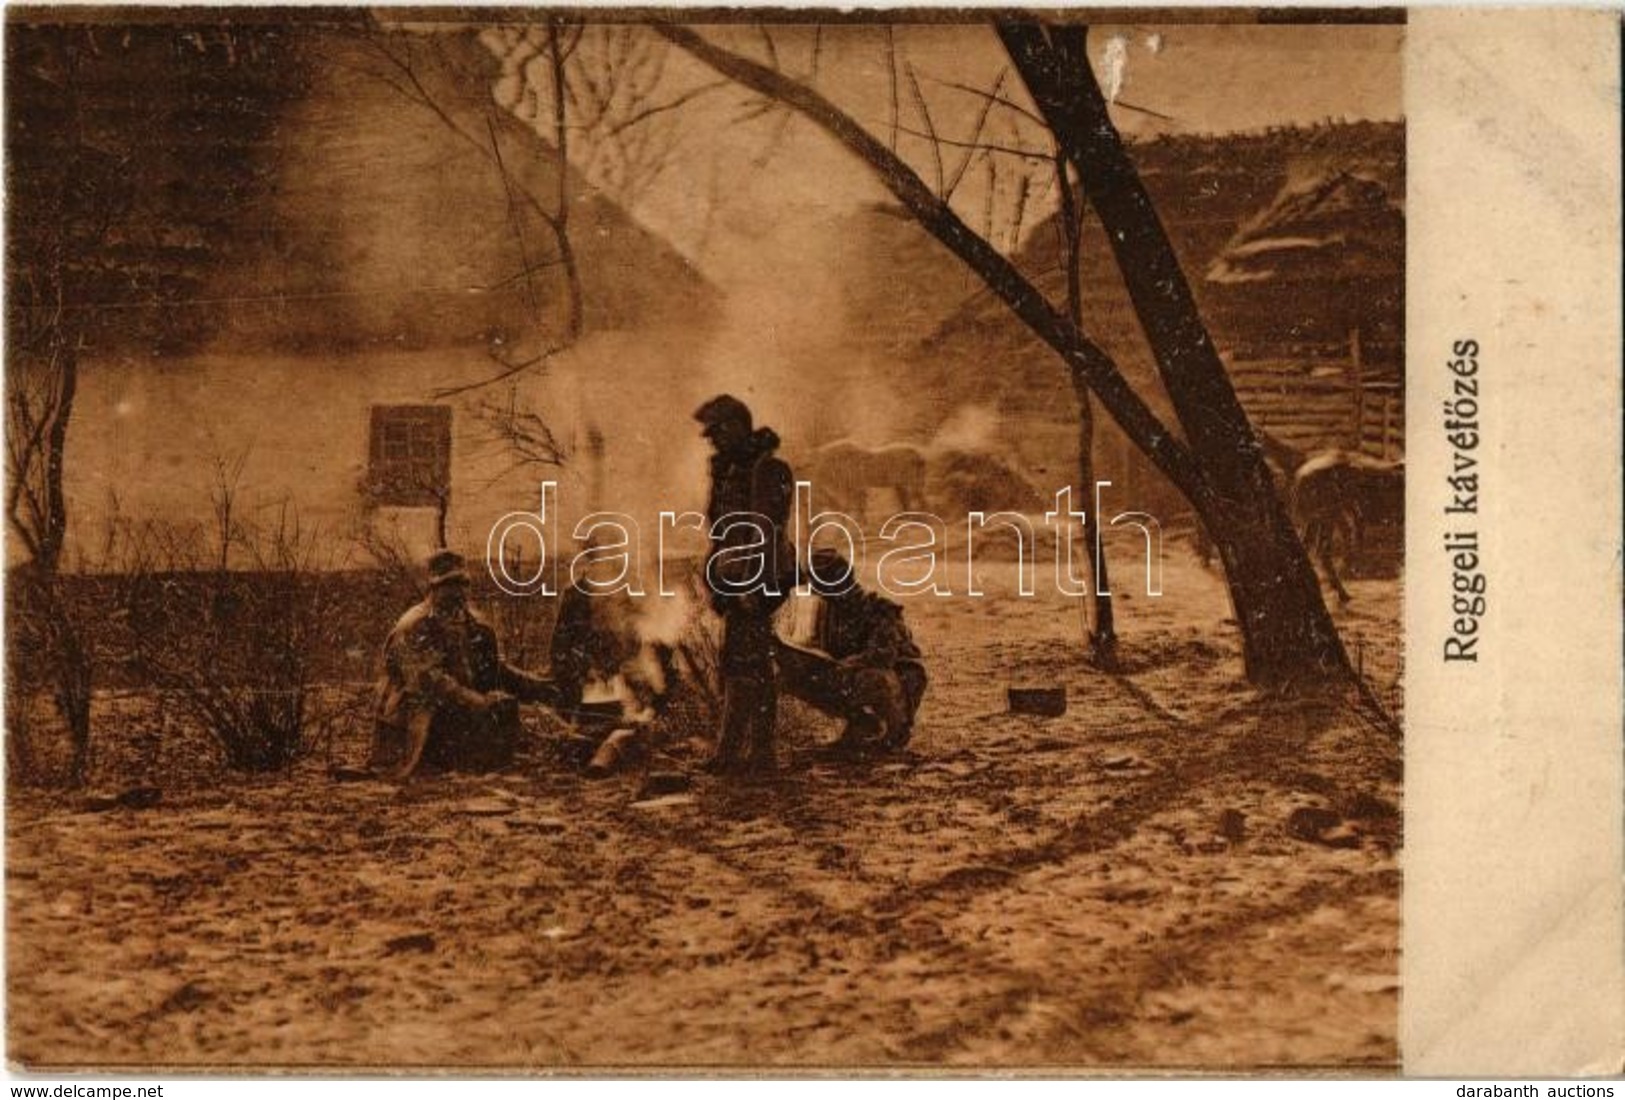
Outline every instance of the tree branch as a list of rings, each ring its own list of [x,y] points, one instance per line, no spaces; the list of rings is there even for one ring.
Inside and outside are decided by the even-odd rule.
[[[900,109],[896,59],[895,29],[888,23],[885,28],[886,38],[886,54],[889,79],[889,132],[888,147],[893,153],[897,149],[898,129],[900,121]]]
[[[978,88],[963,83],[928,77],[933,82],[949,88],[979,97],[991,104],[1003,107],[1034,123],[1047,130],[1047,125],[1042,117],[1007,97],[997,94],[997,89],[991,92],[986,89]]]
[[[469,383],[438,389],[432,392],[431,396],[438,400],[443,400],[481,389],[510,379],[544,362],[566,348],[568,344],[550,346],[536,355],[524,360],[513,362],[497,359],[503,369],[497,373],[484,379]]]
[[[819,126],[860,158],[913,216],[979,276],[1034,333],[1061,354],[1071,371],[1078,373],[1128,435],[1186,495],[1205,495],[1206,485],[1192,455],[1128,384],[1111,358],[1050,305],[1009,260],[963,223],[950,206],[931,190],[906,163],[821,94],[762,65],[714,45],[688,27],[654,23],[653,30],[721,74],[781,102]]]
[[[916,109],[926,129],[926,133],[931,145],[931,150],[934,162],[936,181],[936,194],[945,198],[945,176],[941,145],[925,99],[912,65],[905,63],[905,70]]]
[[[974,151],[967,151],[958,168],[951,176],[948,182],[944,197],[951,198],[970,166],[975,155]],[[972,150],[980,140],[993,104],[992,100],[984,101],[976,120],[969,143]],[[1007,70],[1001,70],[994,83],[993,90],[996,95],[1006,78]]]
[[[1047,162],[1051,160],[1052,154],[1044,151],[975,140],[963,141],[943,137],[934,133],[918,130],[905,126],[897,126],[898,132],[909,136],[921,138],[942,146],[970,150],[972,160],[976,152],[1000,153],[1024,159]],[[956,176],[955,181],[964,173],[962,169]],[[951,194],[953,187],[944,188]]]
[[[1193,294],[1158,215],[1107,112],[1107,104],[1089,65],[1086,25],[1044,26],[1032,21],[1014,20],[998,24],[998,34],[1060,147],[1077,172],[1081,187],[1100,220],[1135,313],[1144,331],[1180,424],[1198,454],[1226,456],[1237,440],[1252,440],[1251,429],[1196,307]],[[1260,491],[1269,491],[1267,473],[1259,463]]]
[[[701,86],[684,93],[669,101],[639,110],[607,130],[608,135],[612,137],[618,136],[628,129],[660,114],[681,108],[700,96],[727,85],[727,81],[719,80]]]

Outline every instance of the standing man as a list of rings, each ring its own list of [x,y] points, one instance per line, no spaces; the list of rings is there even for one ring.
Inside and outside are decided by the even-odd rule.
[[[775,735],[777,693],[772,615],[788,595],[796,561],[786,534],[795,483],[789,466],[775,455],[780,440],[770,428],[754,428],[751,410],[738,399],[724,393],[708,401],[694,413],[713,449],[707,517],[712,539],[706,562],[706,580],[713,609],[724,618],[720,660],[724,699],[721,728],[711,770],[719,772],[770,772],[776,768]]]
[[[520,733],[518,703],[526,702],[557,706],[558,692],[553,681],[524,672],[503,662],[494,629],[468,605],[469,576],[461,555],[442,548],[428,560],[428,591],[425,598],[402,615],[386,640],[379,684],[373,767],[404,779],[418,769],[483,771],[500,770],[511,763]]]

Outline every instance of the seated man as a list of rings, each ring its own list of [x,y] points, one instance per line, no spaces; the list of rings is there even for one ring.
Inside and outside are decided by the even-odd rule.
[[[557,705],[557,690],[551,680],[526,673],[503,662],[493,628],[468,606],[469,577],[460,554],[442,549],[428,561],[428,592],[424,600],[402,615],[386,640],[380,677],[373,768],[403,779],[421,766],[436,770],[490,771],[507,767],[512,761],[519,733],[518,702]]]
[[[811,649],[778,641],[775,653],[782,690],[847,723],[835,747],[840,751],[862,752],[872,748],[896,750],[907,744],[928,682],[921,655],[903,620],[903,609],[892,601],[849,582],[851,567],[838,552],[824,548],[813,553],[810,583],[820,602]]]

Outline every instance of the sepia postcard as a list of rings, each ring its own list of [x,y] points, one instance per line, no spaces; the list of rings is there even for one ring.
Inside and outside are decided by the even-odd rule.
[[[15,1074],[1071,1074],[1614,1075],[1625,1053],[1621,726],[1620,15],[1606,10],[1394,8],[796,9],[11,6],[5,13],[5,1050]]]

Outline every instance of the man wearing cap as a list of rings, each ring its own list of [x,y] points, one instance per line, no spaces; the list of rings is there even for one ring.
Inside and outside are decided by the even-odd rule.
[[[719,660],[724,696],[721,728],[711,769],[720,772],[761,772],[774,770],[777,693],[772,615],[788,595],[793,580],[794,556],[786,534],[795,483],[789,466],[775,455],[780,441],[771,428],[755,428],[750,410],[738,399],[724,393],[706,402],[694,414],[712,448],[707,518],[713,536],[705,567],[712,606],[723,618],[723,635]]]
[[[813,553],[807,581],[820,602],[809,648],[778,642],[777,655],[781,686],[788,692],[846,723],[835,749],[852,754],[901,749],[908,741],[928,682],[921,653],[903,620],[903,607],[879,594],[866,591],[856,583],[851,565],[836,550],[820,549]]]
[[[510,765],[519,735],[518,702],[557,706],[558,693],[553,681],[527,673],[503,662],[494,629],[468,605],[469,578],[462,555],[442,548],[429,558],[427,596],[400,618],[385,641],[375,734],[373,767],[403,779],[417,769],[489,771]]]

